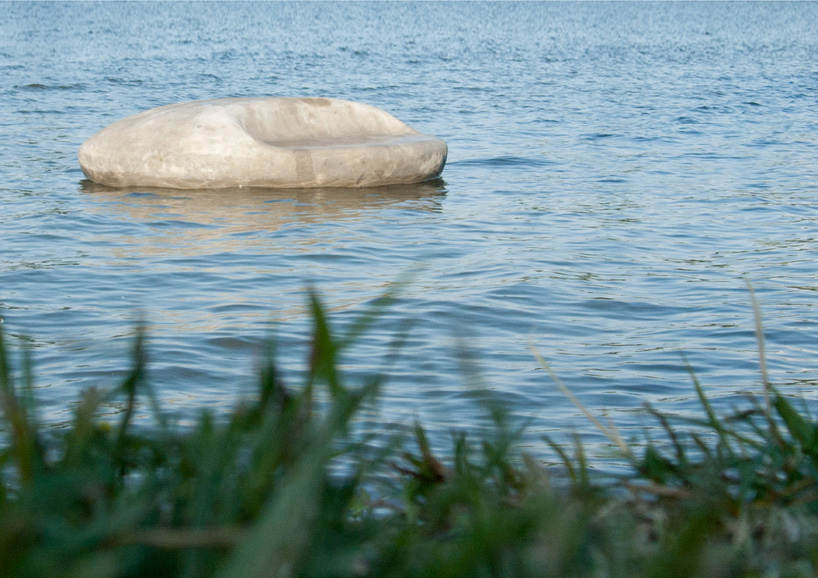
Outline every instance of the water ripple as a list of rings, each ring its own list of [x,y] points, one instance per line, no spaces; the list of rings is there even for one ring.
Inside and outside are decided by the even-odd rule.
[[[66,408],[84,385],[112,386],[122,377],[139,318],[148,323],[152,376],[162,400],[179,411],[224,407],[251,389],[265,341],[275,329],[283,375],[294,384],[310,354],[306,287],[319,287],[338,330],[350,327],[360,312],[397,279],[407,278],[393,305],[343,361],[351,382],[380,369],[396,335],[411,324],[400,357],[391,365],[380,416],[366,423],[372,430],[419,417],[442,437],[450,427],[480,428],[486,422],[477,402],[493,395],[530,426],[532,447],[543,431],[559,437],[578,429],[593,448],[604,445],[554,387],[527,348],[534,345],[585,403],[608,413],[627,433],[643,427],[642,402],[690,416],[697,406],[685,363],[689,363],[722,409],[758,386],[757,355],[746,278],[754,283],[764,314],[771,370],[782,387],[802,388],[812,400],[818,382],[815,254],[818,249],[815,72],[818,5],[807,3],[236,3],[154,3],[13,3],[4,6],[2,139],[0,171],[0,320],[14,342],[32,349],[47,419],[66,419]],[[440,135],[450,144],[444,180],[414,186],[359,190],[212,190],[112,189],[84,181],[75,158],[81,141],[112,121],[147,108],[184,100],[242,95],[316,95],[364,101],[387,110],[422,132]]]

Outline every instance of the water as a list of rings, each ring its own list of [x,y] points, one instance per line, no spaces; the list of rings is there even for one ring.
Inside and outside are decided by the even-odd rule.
[[[351,381],[384,369],[391,342],[409,320],[412,324],[378,408],[363,423],[372,430],[420,418],[438,440],[451,427],[479,429],[486,419],[476,400],[490,395],[506,403],[515,419],[528,421],[531,451],[540,449],[539,435],[579,432],[594,449],[600,437],[553,386],[528,349],[535,346],[586,405],[611,417],[629,436],[650,422],[641,409],[644,402],[683,416],[697,409],[683,354],[720,408],[729,408],[760,384],[751,305],[745,281],[752,281],[764,312],[771,377],[783,388],[815,400],[818,379],[816,294],[818,227],[818,3],[283,4],[279,3],[1,3],[0,8],[0,314],[12,342],[31,349],[45,418],[60,423],[84,386],[111,386],[124,374],[136,323],[143,316],[150,330],[151,377],[166,405],[184,417],[204,408],[228,407],[251,389],[266,337],[275,332],[284,373],[294,382],[308,352],[307,286],[318,288],[338,327],[344,327],[399,278],[409,277],[396,303],[345,360]],[[442,180],[418,186],[350,191],[174,191],[104,188],[85,181],[76,159],[77,148],[90,135],[118,118],[156,106],[188,100],[251,95],[339,97],[380,106],[417,129],[446,139],[451,153]]]

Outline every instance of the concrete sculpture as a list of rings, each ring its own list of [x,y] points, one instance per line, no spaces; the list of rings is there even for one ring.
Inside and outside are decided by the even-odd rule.
[[[422,182],[439,176],[446,161],[447,145],[442,139],[419,133],[388,113],[368,105],[335,99],[315,98],[231,98],[182,103],[156,108],[116,121],[91,137],[79,148],[79,163],[85,175],[94,182],[117,187],[137,185],[186,189],[240,187],[304,188],[321,187],[362,187]]]

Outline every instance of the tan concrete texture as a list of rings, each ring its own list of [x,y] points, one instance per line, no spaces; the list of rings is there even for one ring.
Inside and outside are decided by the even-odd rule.
[[[259,97],[195,101],[164,106],[136,114],[112,123],[88,139],[79,149],[79,163],[85,175],[94,182],[116,187],[136,185],[185,189],[243,187],[300,188],[327,187],[363,187],[422,182],[441,175],[447,156],[447,145],[442,139],[419,133],[385,111],[365,104],[326,98],[274,98]]]

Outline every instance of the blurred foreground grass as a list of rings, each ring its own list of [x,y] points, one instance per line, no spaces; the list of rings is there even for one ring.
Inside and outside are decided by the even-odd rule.
[[[598,577],[639,576],[815,576],[818,572],[818,428],[799,401],[781,396],[765,377],[765,395],[729,416],[716,415],[694,377],[693,384],[701,400],[702,420],[682,425],[649,408],[667,433],[667,441],[628,447],[611,427],[598,425],[615,441],[632,474],[615,482],[593,479],[578,439],[573,450],[551,444],[563,460],[569,483],[551,484],[554,474],[518,450],[517,438],[498,408],[490,408],[496,427],[477,440],[456,432],[445,460],[433,455],[421,425],[415,427],[410,445],[396,439],[362,440],[354,431],[356,413],[378,397],[379,378],[359,388],[346,387],[337,360],[373,318],[381,304],[361,318],[345,336],[334,336],[318,299],[312,295],[313,347],[305,383],[289,390],[280,382],[272,355],[260,372],[258,394],[225,417],[203,412],[195,427],[175,428],[160,409],[146,380],[143,335],[135,340],[131,372],[115,392],[86,391],[77,405],[69,428],[40,426],[31,386],[30,364],[24,359],[17,370],[0,334],[0,404],[6,441],[0,450],[0,577],[200,577],[239,578],[305,576],[466,576]],[[135,429],[133,419],[137,406],[151,407],[157,425]],[[115,424],[99,417],[99,411],[113,397],[123,406]]]

